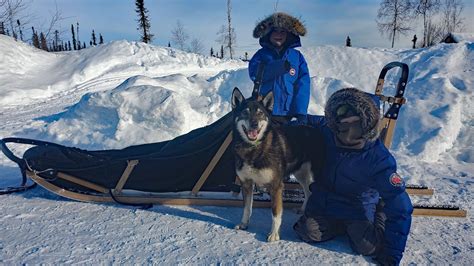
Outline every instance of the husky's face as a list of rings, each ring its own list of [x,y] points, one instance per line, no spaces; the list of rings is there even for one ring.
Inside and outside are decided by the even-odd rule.
[[[235,128],[243,140],[251,144],[255,144],[262,139],[271,122],[271,114],[273,107],[273,93],[271,92],[268,94],[260,101],[252,99],[246,101],[239,90],[235,88],[232,95],[232,106],[235,111]]]

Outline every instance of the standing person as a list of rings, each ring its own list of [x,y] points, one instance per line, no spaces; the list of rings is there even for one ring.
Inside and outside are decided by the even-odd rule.
[[[273,113],[274,121],[278,123],[287,123],[291,118],[295,117],[299,120],[305,120],[310,98],[310,78],[307,63],[301,52],[293,48],[301,47],[300,36],[306,35],[306,29],[302,23],[296,18],[284,13],[274,13],[257,24],[253,32],[254,38],[259,38],[259,42],[262,48],[258,50],[249,62],[249,74],[251,79],[255,82],[257,77],[258,68],[260,64],[264,64],[264,72],[259,93],[262,97],[272,90],[274,95],[274,106]]]
[[[405,183],[398,173],[395,159],[379,139],[379,129],[380,114],[379,107],[374,96],[353,88],[347,88],[335,92],[329,99],[325,108],[325,117],[308,116],[309,124],[321,130],[326,146],[324,166],[315,173],[315,181],[310,187],[311,193],[304,214],[294,226],[297,235],[306,242],[321,242],[329,240],[340,234],[346,234],[354,251],[359,254],[375,256],[376,261],[383,265],[397,265],[401,260],[409,233],[413,208],[409,197],[405,190]]]

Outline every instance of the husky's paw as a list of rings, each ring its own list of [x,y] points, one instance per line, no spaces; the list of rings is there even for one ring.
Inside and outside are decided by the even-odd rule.
[[[237,225],[233,228],[240,230],[246,230],[248,228],[248,224],[241,223]]]
[[[272,233],[268,235],[267,240],[269,242],[279,241],[280,239],[280,237],[278,233]]]

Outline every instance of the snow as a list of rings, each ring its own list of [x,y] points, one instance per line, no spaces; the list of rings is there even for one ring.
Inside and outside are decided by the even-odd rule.
[[[233,88],[237,86],[249,97],[253,85],[248,78],[246,63],[236,60],[223,60],[135,42],[119,41],[75,52],[45,53],[0,34],[0,137],[18,136],[51,141],[86,149],[109,149],[169,139],[213,122],[231,110],[229,100]],[[271,210],[255,208],[248,231],[239,231],[232,229],[240,220],[242,209],[207,206],[158,206],[145,210],[109,204],[93,204],[66,200],[39,187],[28,192],[1,196],[0,216],[0,264],[67,264],[71,263],[94,264],[311,264],[315,262],[331,264],[371,264],[371,259],[353,254],[345,237],[317,245],[310,245],[299,241],[291,229],[298,216],[293,210],[285,210],[280,242],[268,243],[264,240],[271,226]],[[457,44],[440,44],[430,48],[403,50],[375,48],[353,48],[333,46],[307,47],[301,49],[308,62],[311,76],[312,96],[309,111],[314,114],[321,114],[326,100],[337,89],[351,85],[373,93],[380,69],[392,60],[409,64],[410,72],[406,95],[408,102],[402,109],[395,134],[392,150],[398,162],[400,174],[406,178],[407,183],[428,185],[436,190],[433,197],[411,197],[414,203],[457,204],[468,211],[468,218],[445,218],[415,217],[402,264],[472,264],[474,246],[473,221],[474,147],[474,111],[470,106],[474,101],[474,45],[471,41]],[[0,156],[0,187],[17,185],[20,179],[18,168],[4,156]],[[386,80],[387,94],[393,93],[398,77],[397,71],[390,71]],[[19,155],[27,147],[11,146]]]

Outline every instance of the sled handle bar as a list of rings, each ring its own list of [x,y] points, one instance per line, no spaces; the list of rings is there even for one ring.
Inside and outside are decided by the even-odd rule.
[[[24,138],[4,138],[0,140],[0,150],[4,153],[7,158],[20,165],[24,163],[23,159],[22,159],[18,157],[7,147],[6,143],[10,143],[25,144],[39,146],[52,146],[63,147],[61,145],[49,142],[43,141]]]
[[[377,84],[375,92],[376,95],[382,95],[383,88],[384,82],[385,77],[388,71],[396,67],[402,68],[402,72],[399,80],[397,86],[397,91],[395,95],[395,97],[400,98],[402,98],[405,91],[405,88],[407,84],[409,72],[409,68],[407,64],[395,61],[388,64],[384,66],[380,73]]]

